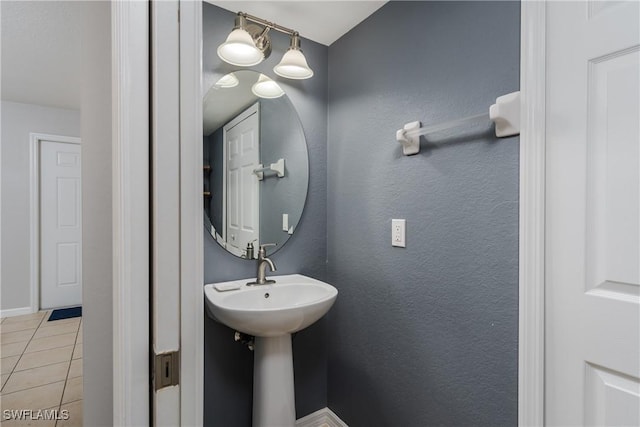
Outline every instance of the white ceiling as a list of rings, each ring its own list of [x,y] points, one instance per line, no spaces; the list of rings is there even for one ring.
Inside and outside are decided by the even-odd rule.
[[[312,40],[327,46],[331,44],[357,25],[386,3],[386,1],[261,1],[225,1],[207,0],[207,2],[231,11],[235,13],[241,11],[298,31],[302,37]]]
[[[3,100],[74,109],[80,109],[81,55],[82,24],[84,9],[81,2],[64,1],[0,1],[1,13],[1,62],[2,66],[1,95]]]

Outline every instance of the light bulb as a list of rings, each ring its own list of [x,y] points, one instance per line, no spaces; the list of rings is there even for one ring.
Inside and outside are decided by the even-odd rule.
[[[215,83],[215,86],[219,88],[232,88],[238,85],[239,81],[233,72],[225,75],[221,78]]]
[[[242,66],[251,66],[259,64],[264,58],[263,52],[257,48],[251,35],[245,30],[241,28],[236,28],[230,33],[225,42],[218,46],[217,53],[220,58],[231,65]]]
[[[279,76],[291,79],[306,79],[312,77],[314,73],[308,65],[305,57],[300,48],[300,39],[298,34],[294,33],[291,37],[290,47],[284,55],[279,64],[274,67],[274,72]]]

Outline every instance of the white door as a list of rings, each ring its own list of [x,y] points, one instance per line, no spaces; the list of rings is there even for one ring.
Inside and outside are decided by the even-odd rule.
[[[587,425],[636,426],[640,424],[640,126],[640,2],[547,2],[546,179],[545,392],[545,421],[547,425]]]
[[[237,117],[224,127],[223,131],[226,171],[225,175],[226,205],[226,248],[236,255],[242,255],[249,242],[259,241],[259,182],[258,177],[253,171],[259,167],[259,104],[256,103]]]
[[[64,143],[42,140],[40,144],[40,258],[40,309],[79,305],[82,303],[82,216],[81,183],[81,149],[80,144]]]

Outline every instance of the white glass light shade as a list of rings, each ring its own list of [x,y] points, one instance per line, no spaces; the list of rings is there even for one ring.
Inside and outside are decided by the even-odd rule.
[[[306,59],[300,49],[289,49],[285,54],[279,64],[274,67],[274,72],[280,76],[291,79],[306,79],[312,77],[314,73],[313,72],[308,65]]]
[[[232,88],[238,85],[239,81],[233,72],[225,75],[221,78],[215,83],[215,86],[219,88]]]
[[[263,74],[261,74],[258,80],[252,87],[252,93],[261,98],[267,98],[269,99],[278,98],[285,94],[280,86],[274,81],[268,77]]]
[[[238,66],[251,66],[259,64],[264,59],[264,55],[256,46],[250,34],[245,30],[239,28],[232,31],[227,38],[225,42],[220,45],[217,50],[218,56],[227,63]]]

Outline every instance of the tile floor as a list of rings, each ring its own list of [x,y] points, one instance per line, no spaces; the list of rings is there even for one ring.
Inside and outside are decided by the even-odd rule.
[[[51,310],[31,314],[0,319],[1,366],[0,421],[3,427],[20,426],[55,427],[82,426],[82,318],[77,318],[48,321]],[[23,410],[32,412],[21,412],[29,419],[10,419],[11,410]],[[52,417],[59,420],[42,419]]]

